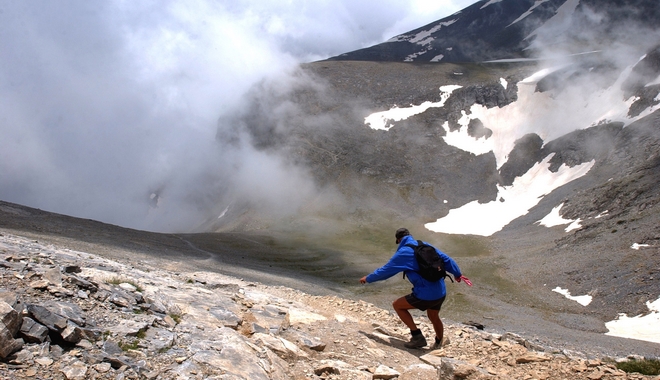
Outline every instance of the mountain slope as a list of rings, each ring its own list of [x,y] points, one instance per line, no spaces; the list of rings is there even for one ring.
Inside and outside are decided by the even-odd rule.
[[[222,205],[230,204],[219,218],[210,219],[202,229],[216,231],[267,231],[271,233],[331,237],[329,245],[349,242],[359,245],[388,238],[389,232],[405,224],[417,236],[437,244],[453,256],[483,285],[463,300],[479,311],[503,307],[544,310],[546,321],[584,331],[607,332],[606,324],[622,313],[629,315],[649,314],[649,303],[660,297],[660,285],[653,279],[658,269],[658,179],[660,66],[656,46],[657,30],[648,30],[660,7],[656,1],[604,2],[550,1],[542,2],[482,1],[455,15],[463,20],[447,25],[451,17],[403,35],[400,39],[323,61],[306,64],[285,80],[265,81],[250,94],[244,112],[219,121],[218,141],[222,146],[246,143],[306,170],[318,190],[285,216],[268,214],[259,205],[239,196],[223,198]],[[409,62],[402,62],[418,51],[414,37],[439,25],[430,35],[433,49]],[[592,297],[593,302],[584,307],[552,291],[556,287]],[[438,62],[427,62],[448,46],[441,41],[451,41],[452,53]],[[489,43],[472,55],[466,54],[475,38]],[[562,221],[550,228],[541,223],[555,211]],[[506,329],[506,323],[481,317],[480,322]],[[387,252],[371,258],[375,264],[387,258]],[[639,16],[635,29],[625,22]],[[514,39],[501,36],[516,29]],[[506,312],[507,323],[519,323]]]
[[[411,31],[394,37],[383,43],[335,56],[331,60],[389,61],[410,62],[479,62],[492,60],[524,58],[539,58],[546,49],[561,50],[566,54],[605,49],[612,42],[622,43],[624,39],[631,42],[638,42],[642,37],[636,34],[641,30],[653,31],[660,16],[657,5],[650,1],[548,0],[543,1],[527,0],[482,0],[452,15]]]

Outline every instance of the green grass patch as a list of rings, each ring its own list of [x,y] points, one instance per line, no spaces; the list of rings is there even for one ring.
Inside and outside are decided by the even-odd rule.
[[[119,346],[122,350],[122,351],[137,350],[138,346],[138,340],[134,340],[134,341],[129,343],[121,342],[120,341]]]
[[[641,360],[632,360],[615,364],[616,367],[628,373],[639,373],[643,375],[660,375],[660,360],[654,359],[645,359]]]
[[[169,314],[169,315],[178,325],[181,322],[182,318],[182,316],[177,314]]]

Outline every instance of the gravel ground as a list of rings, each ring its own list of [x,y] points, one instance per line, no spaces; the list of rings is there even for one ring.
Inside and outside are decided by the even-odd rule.
[[[361,299],[387,309],[391,301],[409,290],[409,284],[397,276],[384,282],[362,286],[357,283],[361,273],[375,269],[375,263],[379,260],[361,262],[353,268],[337,270],[324,278],[304,270],[318,262],[326,264],[327,258],[314,252],[296,253],[287,264],[264,261],[263,244],[232,246],[238,239],[237,235],[208,235],[204,236],[161,234],[130,230],[93,221],[73,218],[0,202],[0,233],[9,233],[48,243],[65,245],[70,248],[100,255],[119,261],[141,262],[174,271],[203,270],[214,271],[270,285],[283,285],[315,295],[336,295],[351,299]],[[441,313],[446,320],[465,323],[471,321],[481,323],[492,332],[513,332],[548,346],[577,350],[599,356],[623,357],[633,354],[649,357],[660,357],[660,344],[605,336],[603,322],[592,313],[585,312],[580,305],[552,291],[552,287],[536,288],[532,279],[530,268],[519,264],[528,260],[514,260],[504,256],[460,258],[464,273],[469,273],[473,268],[496,267],[500,269],[474,277],[475,287],[469,288],[462,284],[449,284],[449,297]],[[499,252],[506,251],[511,257],[538,245],[538,240],[531,234],[525,239],[507,239],[489,242]],[[214,252],[201,248],[211,236],[218,240]],[[503,242],[507,242],[509,248],[504,251]],[[536,261],[531,260],[528,265],[537,265]]]

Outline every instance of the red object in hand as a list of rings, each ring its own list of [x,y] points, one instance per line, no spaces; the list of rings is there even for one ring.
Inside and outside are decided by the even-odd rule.
[[[461,276],[457,278],[457,282],[459,282],[464,281],[468,286],[472,286],[473,285],[471,281],[466,277],[462,275]]]

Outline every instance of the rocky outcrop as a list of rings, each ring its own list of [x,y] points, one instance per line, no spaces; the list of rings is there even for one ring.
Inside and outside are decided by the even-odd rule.
[[[408,350],[403,347],[407,335],[404,326],[389,312],[362,301],[351,301],[332,296],[314,296],[284,287],[271,287],[209,272],[173,273],[138,262],[119,263],[91,254],[43,244],[17,236],[4,234],[0,238],[0,320],[0,375],[14,379],[40,378],[59,379],[300,379],[462,379],[511,378],[566,379],[643,378],[623,373],[612,364],[569,351],[542,347],[517,335],[488,333],[470,325],[447,324],[445,345],[439,350]],[[420,319],[421,327],[427,336],[431,336],[429,324]]]

